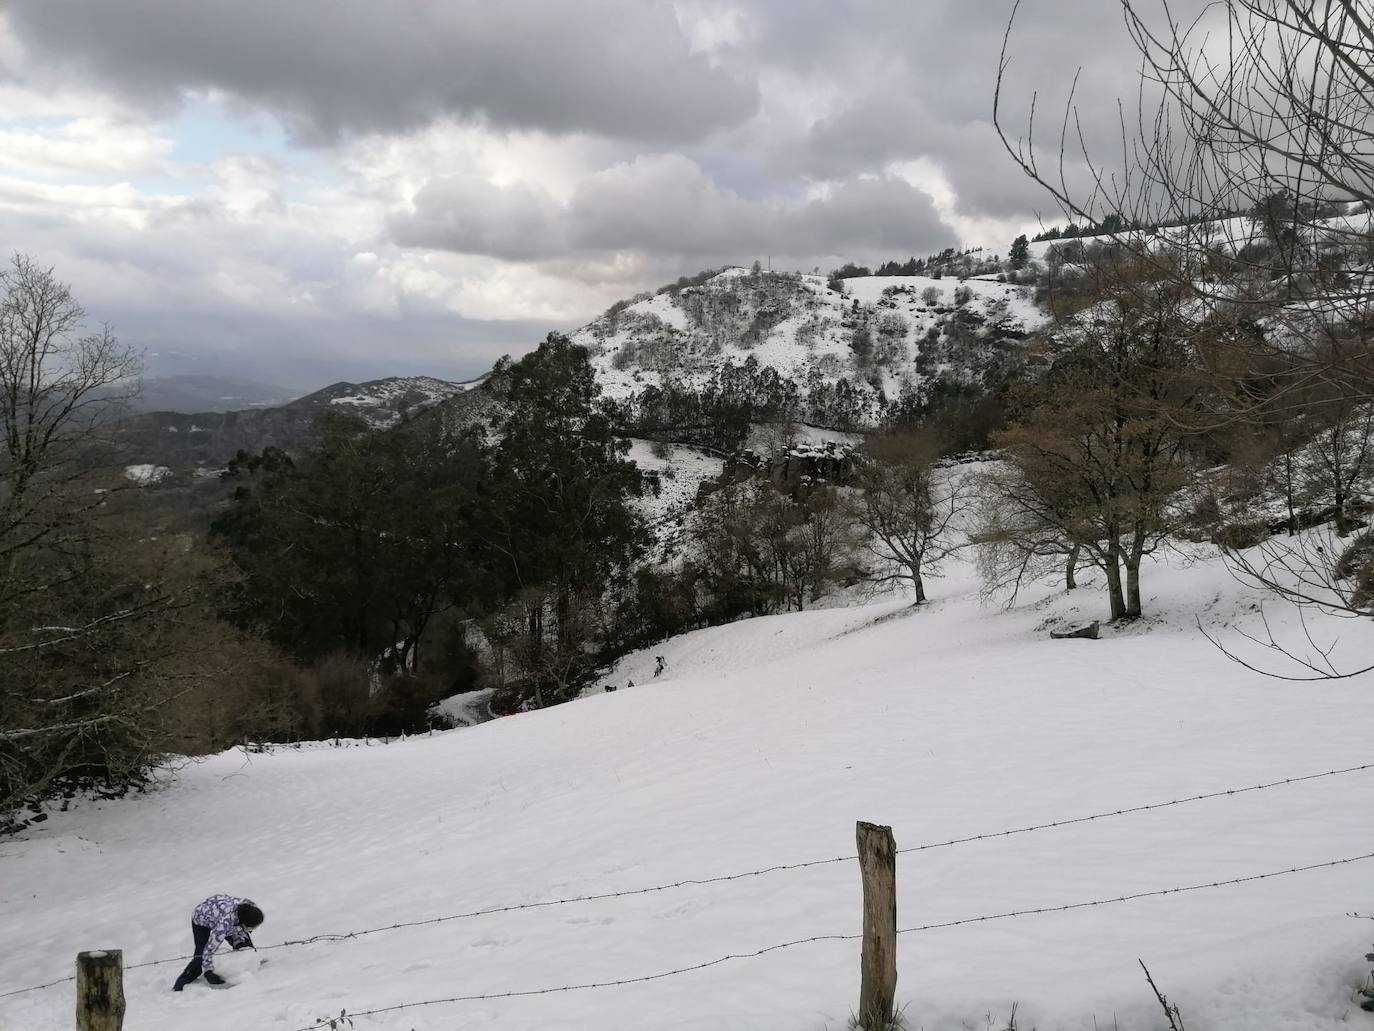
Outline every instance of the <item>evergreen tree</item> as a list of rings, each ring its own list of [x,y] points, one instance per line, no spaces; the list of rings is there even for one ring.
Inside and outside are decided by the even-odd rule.
[[[254,629],[299,660],[310,663],[337,651],[398,669],[411,668],[431,619],[456,597],[481,590],[483,559],[472,527],[479,467],[476,443],[446,438],[439,419],[420,419],[388,432],[375,432],[354,416],[326,415],[318,449],[295,460],[273,447],[253,456],[240,453],[224,475],[237,484],[231,505],[214,523],[211,532],[225,543],[240,577],[227,606],[236,624]]]
[[[506,413],[496,427],[501,441],[490,451],[484,486],[486,493],[485,538],[495,554],[497,574],[503,593],[522,602],[526,624],[524,661],[541,705],[547,700],[546,691],[566,697],[587,669],[584,608],[600,603],[614,576],[627,570],[648,542],[646,530],[630,501],[658,485],[626,457],[629,444],[614,437],[610,422],[596,405],[598,391],[587,350],[554,332],[533,352],[505,368],[499,389],[505,393]]]
[[[1025,267],[1029,259],[1029,242],[1026,235],[1022,234],[1013,241],[1009,253],[1010,266],[1014,269],[1020,269]]]

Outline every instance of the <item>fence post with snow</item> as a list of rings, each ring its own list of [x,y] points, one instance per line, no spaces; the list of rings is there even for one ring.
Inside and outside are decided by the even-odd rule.
[[[866,1031],[881,1031],[891,1026],[897,977],[896,962],[896,849],[892,828],[859,821],[856,828],[859,861],[863,886],[863,918],[860,998],[858,1012],[858,1026]]]
[[[123,984],[122,950],[100,950],[79,953],[77,957],[76,996],[76,1031],[122,1031],[126,1005]]]

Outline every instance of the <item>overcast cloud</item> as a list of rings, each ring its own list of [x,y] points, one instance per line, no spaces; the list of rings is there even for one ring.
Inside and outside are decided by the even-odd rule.
[[[528,349],[548,330],[573,328],[619,298],[709,266],[771,259],[774,268],[824,268],[981,244],[997,251],[1054,209],[1004,154],[990,121],[997,56],[1011,3],[1000,0],[676,0],[506,0],[291,0],[9,0],[0,17],[0,230],[9,245],[56,266],[97,318],[112,320],[123,339],[157,353],[151,371],[226,371],[297,386],[415,371],[462,378],[483,372],[498,354]],[[1007,104],[1017,125],[1037,88],[1042,109],[1056,110],[1079,66],[1085,119],[1094,145],[1111,149],[1116,95],[1133,96],[1136,72],[1115,5],[1095,0],[1025,0],[1019,16]]]

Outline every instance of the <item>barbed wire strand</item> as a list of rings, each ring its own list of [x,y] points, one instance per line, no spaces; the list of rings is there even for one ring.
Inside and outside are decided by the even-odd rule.
[[[1101,812],[1085,816],[1031,825],[999,832],[981,834],[930,844],[924,844],[896,850],[898,855],[974,842],[1001,838],[1048,829],[1063,827],[1224,797],[1229,797],[1336,776],[1368,771],[1374,768],[1374,763],[1271,781],[1239,788],[1224,789],[1180,798],[1172,800]]]
[[[331,941],[347,941],[374,934],[513,912],[618,899],[669,891],[689,886],[703,886],[753,878],[776,873],[856,861],[857,855],[851,855],[774,865],[758,869],[705,878],[692,878],[646,887],[490,907],[347,932],[328,933],[261,946],[259,952]],[[1374,770],[1374,763],[1360,765],[1193,795],[1167,801],[1105,811],[1093,814],[912,846],[896,850],[899,855],[919,852],[1087,823],[1207,800],[1261,791],[1326,778]],[[75,980],[74,974],[47,983],[29,986],[0,993],[0,999],[50,988]],[[130,970],[189,961],[189,954],[141,962],[124,968]]]
[[[403,1003],[371,1009],[351,1012],[343,1011],[339,1017],[326,1018],[295,1031],[315,1031],[342,1026],[342,1022],[353,1018],[378,1015],[410,1009],[474,1001],[486,1001],[537,996],[567,992],[601,989],[650,982],[695,972],[734,961],[751,959],[782,950],[823,941],[852,941],[861,939],[863,934],[831,934],[814,936],[780,943],[749,952],[732,953],[709,961],[643,976],[546,988],[479,993]],[[898,929],[897,934],[910,934],[976,923],[1033,915],[1040,915],[1101,906],[1153,897],[1160,897],[1253,882],[1374,859],[1374,852],[1362,855],[1223,880],[1056,906],[1011,911]]]

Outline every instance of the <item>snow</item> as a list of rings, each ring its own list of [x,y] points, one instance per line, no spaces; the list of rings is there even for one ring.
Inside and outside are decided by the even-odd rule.
[[[664,444],[632,438],[628,455],[642,470],[659,474],[659,491],[657,495],[649,494],[635,502],[636,507],[647,521],[656,541],[665,552],[674,550],[672,546],[682,535],[682,527],[692,509],[701,483],[718,478],[725,464],[720,457],[688,445]]]
[[[657,885],[852,854],[855,819],[891,824],[901,848],[1368,763],[1374,702],[1367,678],[1300,685],[1262,677],[1223,657],[1194,622],[1236,648],[1261,625],[1257,603],[1214,558],[1168,556],[1145,570],[1147,620],[1094,641],[1049,641],[1047,628],[1104,615],[1101,593],[1035,590],[1012,611],[980,606],[970,567],[956,564],[920,611],[896,601],[757,619],[687,634],[626,658],[612,674],[622,689],[546,710],[380,747],[229,752],[184,768],[162,789],[120,801],[82,801],[0,844],[0,992],[69,975],[78,950],[121,947],[127,965],[175,955],[188,947],[187,914],[202,897],[220,890],[253,897],[268,914],[258,945],[496,907]],[[1136,962],[1141,957],[1192,1031],[1346,1031],[1366,1019],[1350,1002],[1374,928],[1344,914],[1371,909],[1369,862],[1198,892],[902,935],[897,996],[913,1028],[1001,1027],[1015,1002],[1021,1028],[1156,1031],[1163,1019]],[[129,1025],[144,1031],[295,1031],[328,1016],[420,1000],[537,989],[645,976],[813,935],[858,933],[861,915],[858,871],[848,862],[601,901],[494,914],[263,953],[223,955],[222,970],[241,983],[229,994],[169,991],[178,963],[128,971]],[[1000,839],[905,854],[898,861],[900,927],[1211,882],[1370,853],[1374,772],[1361,772]],[[842,1028],[857,1002],[859,944],[853,940],[811,943],[639,985],[457,1003],[353,1019],[365,1031],[510,1028],[775,1031]],[[71,982],[0,1000],[4,1031],[65,1031],[71,1027]],[[1374,640],[1363,625],[1308,619],[1317,642],[1340,636],[1336,658],[1349,668],[1374,657]],[[1305,641],[1295,617],[1271,606],[1269,625],[1291,642]]]
[[[472,726],[491,719],[489,704],[496,691],[488,688],[475,691],[466,692],[448,697],[435,704],[431,709],[435,714],[460,727]]]
[[[860,391],[876,395],[879,386],[892,398],[921,381],[914,364],[929,331],[944,328],[956,307],[955,290],[964,286],[972,293],[966,309],[988,323],[981,331],[994,334],[1001,328],[1026,334],[1048,321],[1026,288],[991,280],[900,276],[865,277],[846,280],[844,295],[829,290],[825,277],[803,274],[753,274],[750,269],[731,268],[699,285],[640,299],[575,331],[571,339],[589,348],[598,383],[607,399],[626,400],[669,379],[701,387],[724,365],[740,365],[751,359],[804,386],[813,376],[830,385],[845,377]],[[889,352],[871,368],[860,368],[852,347],[856,300],[868,319],[896,318],[902,327],[885,346]],[[927,288],[934,288],[940,297],[932,306],[921,298]]]
[[[822,447],[828,444],[842,445],[852,449],[860,446],[864,440],[862,434],[833,430],[801,423],[792,423],[780,426],[775,424],[751,424],[750,431],[745,443],[745,448],[768,456],[781,445],[792,447]]]
[[[134,464],[126,467],[124,471],[125,478],[140,487],[156,485],[161,482],[172,474],[171,469],[165,466],[150,464]]]
[[[360,384],[338,384],[308,397],[307,401],[317,398],[362,418],[375,428],[387,428],[400,423],[402,406],[412,414],[428,409],[480,385],[484,377],[469,381],[455,382],[424,376],[407,376],[382,379]],[[332,393],[335,389],[344,392]]]

